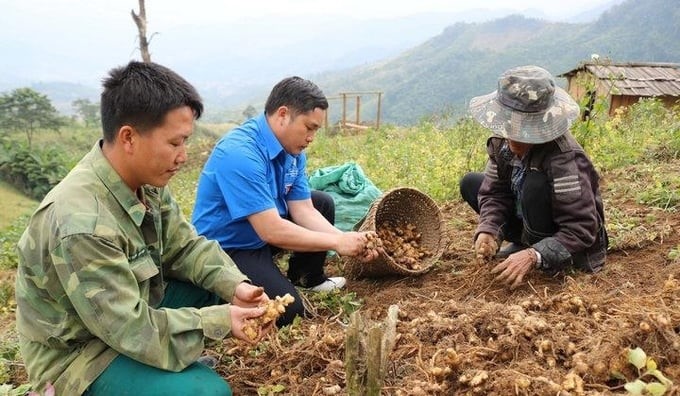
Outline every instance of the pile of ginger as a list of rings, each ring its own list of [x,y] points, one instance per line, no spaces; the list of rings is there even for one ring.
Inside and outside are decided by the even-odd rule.
[[[422,269],[421,263],[424,258],[432,256],[434,254],[422,245],[421,247],[421,233],[417,231],[417,227],[410,223],[406,222],[399,224],[395,224],[388,222],[382,225],[377,231],[378,241],[373,241],[375,246],[381,246],[385,253],[393,259],[398,264],[410,270],[418,270]]]

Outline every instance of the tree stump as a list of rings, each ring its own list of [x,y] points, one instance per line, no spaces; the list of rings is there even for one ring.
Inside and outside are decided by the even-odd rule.
[[[362,319],[360,312],[354,312],[350,318],[350,323],[346,331],[345,372],[346,370],[347,391],[350,396],[358,395],[379,396],[381,390],[386,371],[387,359],[395,344],[398,309],[397,305],[390,305],[387,316],[384,322],[376,323]]]

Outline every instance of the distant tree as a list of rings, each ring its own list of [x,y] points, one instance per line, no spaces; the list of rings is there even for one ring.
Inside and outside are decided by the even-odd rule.
[[[245,118],[245,119],[249,119],[257,115],[257,111],[255,107],[251,105],[248,105],[244,111],[242,113]]]
[[[139,35],[140,50],[143,62],[150,63],[151,59],[149,51],[149,47],[150,39],[147,39],[147,23],[145,5],[145,0],[139,0],[139,8],[140,10],[138,14],[133,10],[131,10],[131,14],[134,21],[138,29]]]
[[[84,121],[86,126],[95,126],[99,125],[101,116],[99,103],[93,103],[88,99],[78,99],[74,101],[73,100],[72,105],[78,115]]]
[[[19,88],[9,93],[0,95],[0,124],[5,129],[11,131],[25,131],[28,142],[28,146],[31,146],[34,134],[39,129],[49,129],[57,131],[65,124],[64,118],[60,116],[55,108],[47,96],[35,91],[30,88]]]

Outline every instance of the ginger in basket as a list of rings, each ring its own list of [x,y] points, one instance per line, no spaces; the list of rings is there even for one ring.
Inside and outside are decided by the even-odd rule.
[[[378,249],[383,247],[383,243],[381,239],[376,234],[370,233],[366,233],[367,242],[364,249],[367,250],[371,250]]]
[[[264,305],[265,309],[264,314],[258,317],[246,320],[246,322],[241,329],[250,340],[255,341],[260,333],[260,329],[264,328],[277,319],[281,314],[285,312],[286,306],[295,301],[295,298],[288,293],[283,296],[276,296],[275,300],[270,300]]]
[[[385,253],[389,255],[395,262],[408,269],[413,270],[418,270],[422,269],[421,261],[425,258],[433,255],[431,251],[421,245],[421,233],[417,231],[417,227],[410,223],[395,224],[389,223],[385,223],[377,232],[378,236],[382,242]]]

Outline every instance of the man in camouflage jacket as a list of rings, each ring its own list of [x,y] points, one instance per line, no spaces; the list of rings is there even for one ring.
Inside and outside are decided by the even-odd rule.
[[[565,91],[555,86],[552,76],[545,70],[536,66],[523,66],[506,71],[499,80],[497,92],[471,99],[470,110],[474,118],[495,134],[486,142],[489,157],[485,173],[469,173],[461,180],[461,195],[479,214],[479,224],[475,233],[475,248],[478,259],[484,261],[495,255],[506,259],[492,270],[502,280],[516,288],[532,268],[553,272],[572,265],[590,272],[595,272],[601,269],[605,261],[607,244],[603,205],[599,190],[599,177],[583,149],[569,132],[569,126],[579,113],[579,107]],[[499,251],[500,243],[504,240],[512,242],[509,246]]]
[[[44,199],[32,217],[18,244],[19,262],[16,290],[18,329],[21,353],[33,388],[40,391],[50,381],[59,395],[112,394],[232,394],[228,384],[206,366],[196,362],[203,350],[205,339],[220,340],[230,334],[246,340],[240,328],[245,319],[262,315],[263,309],[256,306],[268,299],[261,289],[251,285],[217,243],[198,236],[165,186],[186,159],[186,141],[203,109],[200,98],[193,87],[174,72],[158,64],[132,62],[126,66],[113,69],[104,84],[101,100],[104,137]]]

